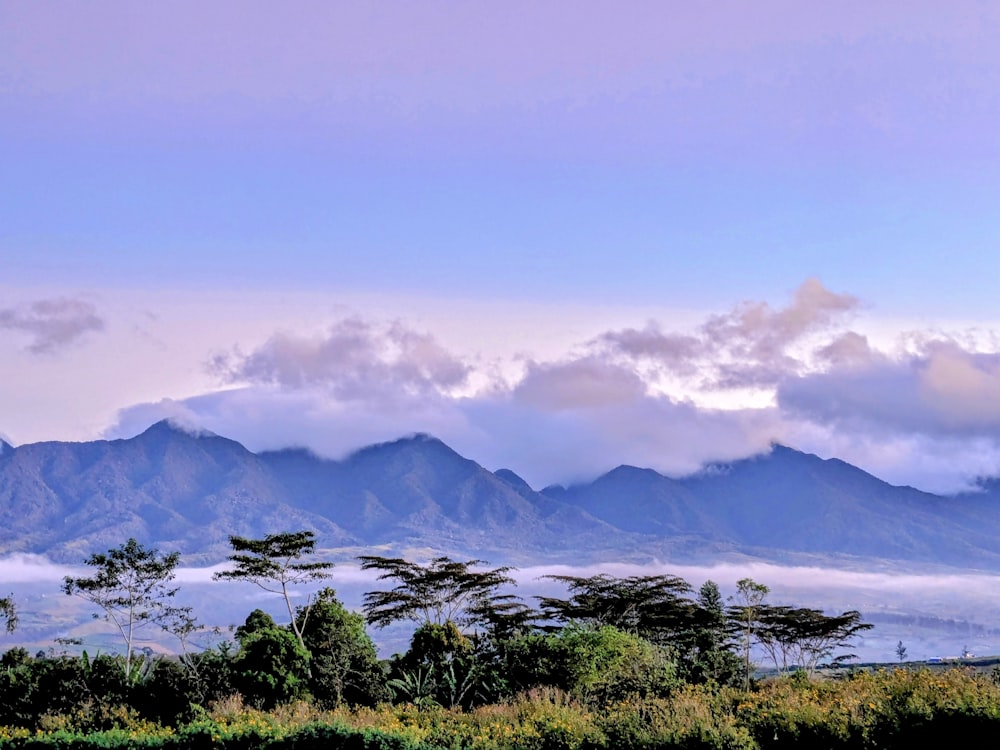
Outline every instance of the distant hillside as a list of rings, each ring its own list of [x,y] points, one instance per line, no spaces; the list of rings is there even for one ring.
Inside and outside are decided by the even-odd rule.
[[[773,558],[777,550],[826,555],[832,554],[996,568],[1000,554],[1000,500],[985,494],[947,498],[887,483],[839,459],[826,460],[776,444],[770,453],[727,464],[710,465],[696,475],[676,480],[649,470],[622,466],[588,484],[560,489],[555,495],[623,529],[639,532],[646,528],[667,535],[692,534],[702,538],[731,541],[745,551]]]
[[[75,562],[133,536],[146,544],[184,553],[189,561],[218,561],[228,553],[228,535],[256,536],[281,530],[312,529],[325,549],[347,554],[365,549],[438,551],[446,554],[483,556],[492,561],[646,559],[654,556],[679,561],[707,561],[735,553],[780,561],[791,554],[841,556],[1000,569],[1000,493],[987,481],[983,493],[945,498],[886,483],[840,460],[826,460],[777,445],[768,455],[708,467],[697,475],[674,480],[651,470],[622,466],[586,484],[535,491],[510,469],[490,472],[431,436],[419,435],[362,449],[342,461],[325,460],[298,448],[255,455],[234,441],[208,433],[195,434],[161,421],[129,440],[0,446],[0,554],[17,551],[41,553],[60,561]]]

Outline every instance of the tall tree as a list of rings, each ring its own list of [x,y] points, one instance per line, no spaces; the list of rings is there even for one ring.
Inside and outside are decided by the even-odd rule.
[[[735,604],[729,608],[729,615],[740,631],[744,658],[744,688],[748,690],[752,673],[751,650],[755,638],[759,630],[760,616],[764,606],[764,600],[770,590],[766,585],[760,584],[748,577],[737,581],[737,593],[733,600]]]
[[[690,647],[687,657],[688,679],[696,682],[713,681],[720,684],[729,684],[740,672],[740,657],[733,651],[732,630],[726,614],[722,596],[716,583],[708,579],[699,590],[694,618]]]
[[[268,535],[261,539],[251,539],[238,536],[230,536],[229,541],[235,553],[228,558],[234,565],[232,569],[214,574],[213,579],[251,582],[267,592],[280,594],[283,598],[289,614],[290,626],[300,645],[305,648],[302,628],[308,619],[309,605],[305,609],[305,617],[297,618],[291,601],[290,586],[312,582],[329,577],[334,563],[323,561],[300,561],[305,556],[314,554],[316,542],[314,532],[307,531],[287,532]]]
[[[4,621],[5,628],[8,633],[13,633],[17,627],[18,621],[18,617],[15,603],[12,595],[0,599],[0,616]]]
[[[386,698],[385,675],[378,658],[374,644],[366,632],[363,617],[359,614],[346,610],[332,588],[323,588],[317,595],[308,614],[303,607],[297,610],[297,618],[301,619],[305,644],[311,655],[309,686],[312,697],[325,708],[335,708],[342,703],[372,705]]]
[[[388,591],[367,592],[364,597],[364,612],[369,623],[380,628],[399,620],[410,620],[422,624],[444,625],[448,622],[474,627],[504,620],[504,615],[512,616],[522,608],[515,595],[499,592],[503,587],[515,583],[508,573],[512,568],[506,567],[484,570],[476,570],[486,561],[476,560],[461,562],[445,557],[436,558],[424,566],[401,559],[373,556],[360,556],[362,570],[380,570],[379,580],[396,580],[398,585]]]
[[[126,677],[131,677],[134,665],[134,649],[138,631],[144,626],[153,623],[163,627],[178,611],[169,604],[179,589],[169,586],[180,557],[178,552],[161,555],[158,550],[145,548],[131,537],[126,543],[105,553],[94,554],[84,562],[96,570],[92,577],[65,577],[62,589],[65,594],[78,596],[103,609],[105,619],[115,625],[125,644],[124,670]]]

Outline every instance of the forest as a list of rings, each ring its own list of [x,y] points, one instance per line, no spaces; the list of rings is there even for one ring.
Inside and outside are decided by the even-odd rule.
[[[146,548],[134,540],[85,560],[92,575],[65,578],[62,592],[86,600],[121,636],[116,654],[74,654],[13,648],[0,656],[0,747],[110,747],[649,748],[894,747],[1000,729],[1000,678],[965,670],[932,671],[902,666],[906,650],[900,642],[900,669],[872,671],[849,667],[851,640],[870,627],[855,610],[831,615],[812,608],[770,605],[767,585],[745,577],[727,600],[711,580],[697,590],[676,576],[551,576],[565,594],[539,597],[531,605],[517,596],[511,568],[439,557],[422,564],[395,557],[362,556],[360,566],[376,575],[377,586],[365,595],[362,614],[348,611],[325,583],[333,564],[317,558],[313,533],[299,530],[255,538],[230,537],[230,565],[216,578],[253,583],[284,601],[285,619],[254,609],[229,639],[201,651],[191,645],[203,628],[190,608],[175,605],[174,574],[180,555]],[[402,622],[414,627],[407,651],[380,660],[368,631]],[[149,630],[163,630],[176,639],[176,654],[157,656],[137,646]],[[9,596],[0,601],[0,614],[10,631],[17,630],[18,604]],[[319,589],[298,606],[292,590],[306,583]]]

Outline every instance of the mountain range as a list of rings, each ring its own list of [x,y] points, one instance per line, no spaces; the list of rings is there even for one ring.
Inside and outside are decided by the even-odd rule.
[[[633,560],[668,559],[679,562],[706,562],[746,556],[775,561],[808,560],[935,564],[1000,571],[1000,479],[984,480],[981,492],[945,497],[889,484],[843,461],[821,458],[775,444],[767,454],[729,463],[709,465],[695,475],[673,479],[649,469],[621,466],[588,483],[535,490],[510,469],[492,472],[424,434],[366,447],[341,460],[323,459],[302,448],[253,454],[237,442],[208,432],[193,432],[163,420],[131,439],[77,443],[47,442],[18,446],[0,445],[0,554],[23,552],[43,554],[56,561],[75,563],[131,538],[166,551],[180,550],[187,565],[217,562],[229,554],[228,535],[257,536],[286,530],[313,529],[325,556],[340,557],[364,553],[474,556],[500,562]]]

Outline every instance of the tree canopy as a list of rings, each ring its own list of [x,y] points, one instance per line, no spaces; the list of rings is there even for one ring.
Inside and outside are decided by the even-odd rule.
[[[845,648],[856,635],[872,628],[871,624],[861,622],[861,614],[854,610],[835,615],[827,615],[817,609],[782,606],[767,606],[760,611],[758,639],[764,650],[768,653],[778,670],[785,671],[793,666],[813,672],[821,660],[828,659],[837,662],[852,658],[853,654],[833,655],[837,649]]]
[[[291,628],[300,645],[304,647],[302,625],[295,615],[288,586],[316,581],[329,577],[333,563],[324,561],[299,562],[303,557],[314,553],[316,543],[313,531],[302,531],[271,534],[259,539],[252,539],[230,535],[229,540],[234,552],[228,559],[235,565],[232,569],[214,574],[213,579],[250,582],[264,590],[282,595],[288,611]]]
[[[84,562],[96,570],[92,577],[64,577],[63,592],[68,595],[77,595],[103,609],[105,618],[116,626],[125,644],[124,670],[127,677],[132,674],[133,656],[137,632],[144,625],[155,623],[163,627],[183,609],[169,606],[178,589],[169,585],[180,557],[178,552],[161,555],[157,549],[147,549],[131,537],[126,543],[105,553],[95,553]]]
[[[392,590],[367,592],[364,598],[364,612],[369,623],[380,628],[397,621],[408,620],[423,624],[443,625],[449,621],[468,626],[489,625],[524,609],[515,595],[500,593],[502,587],[515,583],[508,574],[510,567],[480,570],[475,567],[487,564],[483,560],[455,561],[448,557],[438,557],[423,565],[396,558],[361,556],[361,569],[382,571],[377,580],[394,580],[398,582]]]
[[[690,624],[693,613],[692,603],[683,596],[691,592],[690,584],[678,577],[667,575],[634,576],[622,578],[601,574],[589,577],[554,575],[545,577],[567,584],[570,594],[568,600],[552,597],[538,597],[545,615],[560,622],[581,622],[599,626],[609,626],[660,643],[668,641]]]

